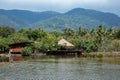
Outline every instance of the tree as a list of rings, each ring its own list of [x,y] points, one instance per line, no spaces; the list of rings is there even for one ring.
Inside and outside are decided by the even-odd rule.
[[[74,35],[74,31],[73,30],[69,28],[65,28],[64,30],[64,34],[66,38],[70,36],[73,36]]]
[[[16,43],[25,42],[29,42],[30,41],[26,35],[21,33],[15,33],[13,34],[9,36],[8,36],[10,43]]]
[[[0,26],[0,36],[4,37],[8,37],[8,35],[10,35],[14,33],[15,33],[15,29],[10,27],[8,27]]]
[[[0,52],[5,52],[6,48],[7,48],[7,46],[5,38],[0,37]]]
[[[114,34],[114,38],[116,39],[120,39],[120,29],[117,29]]]
[[[107,29],[106,33],[106,37],[109,39],[113,39],[114,37],[113,38],[114,34],[114,31],[116,31],[112,28],[108,28],[110,29]]]
[[[46,32],[44,32],[44,31],[40,29],[34,29],[36,30],[29,29],[31,30],[27,30],[26,33],[26,34],[30,40],[36,41],[37,39],[45,36]]]
[[[40,50],[41,51],[52,50],[56,49],[55,44],[56,46],[56,40],[55,36],[48,33],[46,33],[46,35],[44,37],[40,38],[37,39],[35,43],[35,48]]]
[[[85,36],[83,35],[87,34],[87,30],[85,28],[79,27],[79,28],[76,34],[78,35],[76,36]]]
[[[61,32],[56,31],[52,31],[52,32],[49,33],[53,35],[56,37],[59,37],[64,34]]]
[[[22,48],[22,55],[25,56],[30,56],[31,55],[33,51],[31,47],[26,47]]]
[[[95,31],[94,36],[96,41],[100,44],[101,44],[101,42],[105,39],[105,35],[106,33],[105,28],[101,25],[99,25],[97,29]]]
[[[91,39],[81,39],[77,45],[78,48],[81,49],[85,50],[86,52],[97,51],[98,47],[97,43],[93,40]]]

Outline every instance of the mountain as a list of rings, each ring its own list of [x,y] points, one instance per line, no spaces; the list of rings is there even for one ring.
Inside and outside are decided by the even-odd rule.
[[[89,29],[90,28],[94,28],[101,24],[102,25],[108,28],[111,27],[113,27],[118,28],[120,25],[120,17],[112,13],[107,13],[94,10],[88,9],[78,8],[74,8],[76,9],[73,9],[65,13],[54,12],[52,11],[39,12],[35,12],[24,10],[8,10],[0,9],[0,25],[3,26],[8,26],[12,27],[16,29],[27,28],[40,28],[44,29],[48,31],[54,30],[58,30],[60,31],[66,28],[67,27],[71,28],[75,30],[77,30],[79,26],[84,27],[85,27]]]
[[[36,23],[31,26],[33,26],[37,28],[40,27],[50,30],[63,30],[64,28],[69,27],[75,30],[79,29],[77,28],[80,27],[80,26],[83,27],[89,28],[88,29],[97,27],[98,25],[102,25],[108,28],[111,27],[113,27],[118,28],[120,25],[120,17],[114,14],[110,13],[106,13],[94,10],[80,8],[77,8],[73,9],[61,15],[53,17],[49,19],[42,21]]]
[[[52,17],[59,15],[60,15],[60,13],[51,11],[39,12],[35,12],[24,10],[6,10],[0,9],[0,25],[6,26],[10,26],[16,29],[19,29],[24,27],[28,27],[29,25],[34,23],[38,21],[45,20]]]
[[[98,11],[87,9],[78,8],[74,9],[64,14],[73,15],[81,15],[88,16],[95,19],[101,21],[99,22],[104,22],[108,24],[110,26],[120,26],[120,17],[114,14],[110,13],[106,13]]]

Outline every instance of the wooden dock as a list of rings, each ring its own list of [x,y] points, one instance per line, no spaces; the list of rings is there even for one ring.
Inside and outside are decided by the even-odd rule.
[[[74,56],[78,57],[82,55],[82,50],[54,50],[52,51],[48,51],[44,52],[47,54],[45,55],[49,55],[62,56]]]

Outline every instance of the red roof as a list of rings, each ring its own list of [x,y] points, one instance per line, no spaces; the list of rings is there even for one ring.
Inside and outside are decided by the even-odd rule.
[[[22,50],[22,49],[18,47],[19,48],[10,48],[10,52],[21,52]]]

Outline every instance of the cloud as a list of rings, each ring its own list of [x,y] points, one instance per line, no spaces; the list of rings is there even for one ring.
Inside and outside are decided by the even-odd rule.
[[[95,9],[97,10],[109,12],[109,11],[112,12],[112,11],[117,13],[120,12],[119,9],[120,7],[119,2],[120,4],[120,0],[0,0],[0,8],[7,9],[24,9],[36,11],[42,11],[51,10],[55,11],[64,12],[73,8],[79,7],[84,8]]]
[[[5,3],[14,4],[20,4],[18,5],[23,4],[27,6],[27,5],[34,5],[35,4],[40,6],[42,4],[46,5],[46,6],[53,5],[57,6],[55,5],[62,6],[67,6],[65,7],[75,5],[77,4],[82,5],[91,5],[95,4],[93,5],[97,4],[98,6],[99,3],[103,4],[107,2],[109,0],[1,0]],[[50,5],[48,5],[48,4],[49,4]],[[33,7],[34,7],[35,6],[33,6]]]

